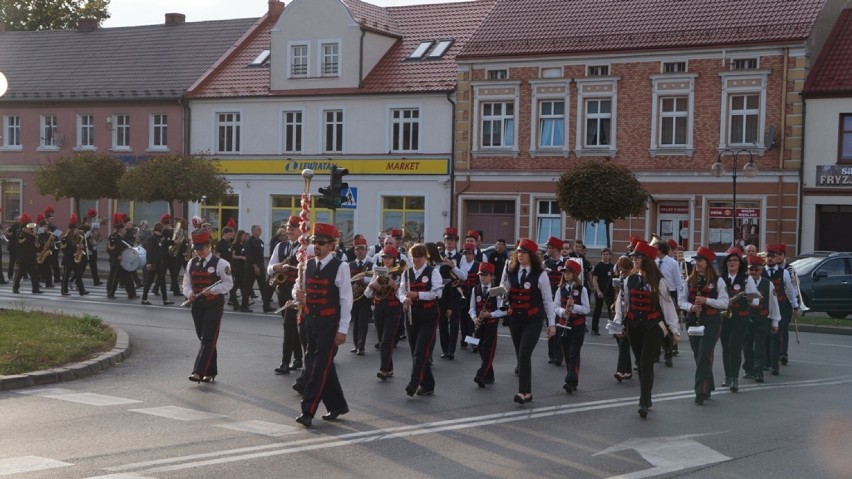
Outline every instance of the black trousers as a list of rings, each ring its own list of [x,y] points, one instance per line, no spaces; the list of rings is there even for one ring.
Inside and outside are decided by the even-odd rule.
[[[660,321],[628,320],[627,325],[631,348],[639,364],[640,396],[640,405],[651,406],[651,395],[654,379],[654,364],[663,339],[663,332],[660,326]]]
[[[722,319],[718,314],[711,316],[703,315],[702,322],[705,328],[703,336],[690,336],[689,339],[694,355],[696,365],[695,382],[694,388],[697,395],[701,394],[708,395],[715,390],[715,386],[712,368],[713,366],[714,352],[720,333],[722,325]]]
[[[123,282],[128,298],[131,298],[136,296],[135,284],[129,272],[123,269],[119,263],[119,259],[115,257],[110,257],[110,275],[107,287],[107,292],[108,296],[114,296],[118,287],[119,282]]]
[[[615,336],[618,348],[617,371],[619,373],[632,375],[633,369],[631,358],[631,351],[629,335]]]
[[[481,363],[480,368],[476,371],[476,376],[488,382],[494,381],[493,360],[495,355],[497,343],[497,337],[499,322],[496,321],[490,324],[484,323],[479,327],[477,334],[480,340],[478,347]]]
[[[393,359],[393,354],[396,344],[396,338],[402,322],[402,305],[388,306],[386,300],[375,305],[374,312],[374,321],[379,335],[380,355],[380,371],[388,372],[394,370]]]
[[[565,359],[566,370],[565,383],[575,387],[578,385],[580,368],[580,352],[584,341],[585,333],[585,324],[578,326],[573,326],[571,330],[563,330],[560,340],[562,352]]]
[[[558,337],[554,336],[549,338],[547,342],[548,348],[548,356],[549,360],[557,364],[561,364],[563,360],[563,353],[560,341]]]
[[[433,390],[435,386],[435,380],[431,368],[431,356],[434,348],[438,326],[438,314],[434,319],[426,319],[415,321],[410,324],[406,324],[408,341],[410,346],[413,361],[411,374],[409,385],[415,388],[419,387],[425,390]]]
[[[523,394],[527,394],[531,393],[531,357],[540,337],[542,328],[543,318],[521,320],[517,318],[511,318],[509,322],[509,326],[512,339],[517,358],[519,375],[519,393]]]
[[[59,283],[61,280],[61,272],[59,262],[59,252],[54,249],[53,254],[44,262],[48,264],[49,271],[52,273],[52,281],[55,283]]]
[[[165,277],[166,271],[165,266],[162,261],[152,264],[154,268],[150,271],[148,271],[146,266],[147,275],[143,291],[142,300],[146,302],[151,286],[156,282],[155,290],[159,290],[162,296],[162,299],[164,303],[168,300],[167,291],[165,284]]]
[[[461,304],[458,303],[449,307],[450,315],[446,315],[446,310],[442,311],[439,323],[439,331],[441,347],[443,354],[454,354],[459,340],[459,334],[461,310]]]
[[[217,343],[224,307],[224,298],[221,294],[212,302],[200,297],[192,303],[191,312],[197,336],[200,341],[200,345],[193,369],[193,373],[197,373],[202,376],[214,376],[218,375],[217,354]]]
[[[595,332],[599,332],[599,323],[602,312],[604,305],[608,306],[607,307],[607,311],[610,311],[614,302],[614,296],[613,292],[608,294],[604,293],[603,297],[599,297],[595,296],[595,307],[593,311],[592,324],[591,331]]]
[[[334,360],[338,347],[335,343],[335,339],[339,325],[339,318],[334,319],[320,318],[307,318],[302,322],[305,327],[308,340],[308,345],[304,358],[304,367],[299,382],[304,385],[304,390],[301,405],[302,414],[314,417],[320,401],[324,404],[328,411],[340,411],[348,408],[336,370]]]
[[[296,360],[302,362],[303,355],[298,323],[298,310],[294,308],[286,308],[281,313],[283,320],[282,364],[287,365],[291,364],[291,358]],[[289,299],[290,295],[282,293],[280,286],[277,291],[277,296],[279,303],[279,307],[284,306]]]
[[[34,260],[30,261],[19,261],[16,272],[15,273],[13,285],[13,291],[18,293],[21,280],[24,274],[27,274],[32,284],[32,291],[36,292],[40,291],[40,286],[39,277],[37,271],[37,264]]]
[[[17,262],[16,252],[12,250],[8,250],[9,257],[8,270],[8,277],[11,282],[15,275],[15,266]],[[16,241],[16,239],[14,238],[11,240]]]
[[[749,324],[749,320],[748,316],[740,316],[734,311],[732,317],[723,319],[720,336],[724,369],[726,379],[729,378],[737,378],[742,364],[743,346],[748,330]]]
[[[83,259],[80,264],[72,260],[68,261],[63,261],[63,267],[64,269],[61,284],[61,293],[64,294],[69,292],[69,283],[72,277],[74,278],[74,283],[78,292],[82,293],[85,289],[83,284],[81,271],[84,266]]]
[[[769,368],[773,370],[778,370],[781,356],[787,356],[788,351],[789,331],[789,327],[792,317],[793,311],[791,303],[787,300],[783,301],[779,301],[779,307],[781,318],[778,325],[778,330],[775,334],[770,334],[769,343]]]
[[[372,317],[372,310],[371,305],[372,301],[368,298],[362,298],[353,302],[351,314],[353,343],[356,349],[364,349],[367,336],[370,318]]]
[[[248,304],[251,297],[251,293],[256,281],[261,297],[264,306],[269,305],[271,301],[271,289],[267,282],[265,268],[260,268],[260,274],[255,274],[253,265],[246,265],[245,276],[245,280],[243,285],[241,305],[244,308],[248,308]]]
[[[170,286],[173,296],[182,296],[181,289],[181,285],[178,279],[179,272],[185,264],[183,261],[183,256],[175,257],[168,253],[164,259],[164,263],[170,277],[171,286]]]
[[[92,276],[93,280],[93,284],[96,286],[100,285],[101,281],[99,276],[97,256],[97,252],[93,252],[88,255],[86,260]],[[81,276],[85,271],[85,264],[81,271]]]
[[[746,374],[752,374],[757,378],[763,378],[764,374],[764,367],[766,363],[766,349],[767,339],[769,335],[771,320],[767,317],[756,317],[754,316],[749,319],[748,328],[744,342],[744,359],[743,368]]]

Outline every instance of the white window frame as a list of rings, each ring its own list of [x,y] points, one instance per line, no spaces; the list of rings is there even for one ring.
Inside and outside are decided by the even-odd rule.
[[[323,77],[341,77],[342,42],[338,39],[332,40],[319,40],[318,57],[319,75]],[[334,71],[327,71],[327,67],[326,60],[329,55],[326,51],[326,47],[336,47],[336,53],[331,55],[337,60],[333,65],[335,66]]]
[[[769,70],[735,70],[718,73],[722,80],[722,86],[720,110],[720,129],[718,150],[720,152],[730,148],[745,149],[753,153],[762,154],[766,151],[765,143],[767,87]],[[730,109],[731,97],[737,95],[748,95],[755,94],[759,95],[758,129],[756,143],[733,144],[729,141]]]
[[[280,149],[281,153],[294,154],[300,154],[304,153],[305,145],[305,110],[302,108],[281,109],[279,117],[281,122],[281,142]],[[294,136],[294,146],[297,144],[297,134],[299,148],[287,149],[288,130],[291,126],[298,132]],[[299,122],[288,122],[288,115],[292,114],[300,115]]]
[[[578,78],[574,80],[577,84],[577,101],[575,137],[575,153],[578,157],[585,156],[605,156],[614,157],[617,152],[617,137],[618,127],[617,123],[618,93],[618,82],[621,77],[591,77],[587,78]],[[585,141],[586,119],[586,100],[611,100],[610,119],[610,141],[608,145],[594,146],[586,146]]]
[[[321,109],[320,150],[324,153],[343,153],[346,147],[345,140],[345,136],[346,132],[345,127],[345,123],[346,113],[344,108],[340,107],[329,107]],[[327,114],[331,112],[336,112],[341,115],[338,123],[337,119],[331,124],[336,125],[339,123],[339,133],[337,132],[337,128],[335,126],[335,139],[339,139],[339,149],[332,149],[330,150],[326,148],[327,130],[329,123],[327,120]],[[335,146],[337,146],[338,141],[335,141]]]
[[[692,157],[694,153],[694,121],[695,97],[694,84],[698,74],[662,74],[651,76],[652,87],[650,155],[654,156],[667,155],[683,155]],[[661,145],[661,137],[662,110],[661,103],[663,98],[671,97],[687,97],[687,143],[683,145]]]
[[[40,135],[38,151],[57,151],[60,149],[62,141],[61,135],[58,131],[58,115],[40,115],[40,120],[39,127]],[[48,119],[50,119],[50,125],[48,125]]]
[[[510,154],[516,158],[519,152],[519,128],[520,118],[519,99],[520,81],[512,81],[500,80],[502,81],[473,82],[474,99],[473,110],[476,116],[473,122],[472,141],[473,149],[471,154],[475,157],[480,154],[495,155],[505,155]],[[481,143],[482,115],[481,103],[493,103],[496,102],[512,102],[515,117],[513,134],[514,145],[510,147],[483,147]]]
[[[308,78],[311,76],[310,53],[310,42],[301,41],[295,42],[287,42],[287,78]],[[305,53],[304,57],[305,65],[305,72],[296,74],[294,71],[294,63],[296,56],[293,54],[296,47],[305,47]]]
[[[149,144],[148,151],[168,151],[168,114],[164,113],[154,113],[149,115]],[[158,133],[160,140],[159,144],[156,140]]]
[[[508,100],[488,100],[480,103],[479,110],[479,123],[481,128],[484,132],[484,124],[486,121],[500,124],[500,144],[483,145],[482,132],[478,139],[480,143],[480,148],[484,150],[489,149],[505,150],[517,147],[517,138],[516,134],[517,126],[517,109],[514,101]],[[508,130],[506,123],[511,121],[511,128],[512,134],[511,143],[507,142],[506,133]],[[486,117],[485,109],[490,104],[492,112]],[[500,113],[494,113],[494,107],[499,105]],[[512,114],[507,113],[510,105],[512,108]]]
[[[549,154],[560,152],[563,156],[567,156],[569,152],[570,94],[570,81],[537,81],[533,80],[529,82],[532,90],[532,99],[530,111],[530,152],[532,156],[545,152]],[[563,101],[563,145],[542,147],[539,142],[541,114],[541,103],[548,101]]]
[[[422,130],[423,126],[422,119],[422,109],[420,106],[406,105],[389,105],[387,108],[387,116],[389,125],[386,150],[396,153],[416,153],[421,151],[422,139]],[[396,133],[398,128],[401,128],[407,124],[411,125],[413,133],[416,129],[416,144],[411,148],[404,148],[402,144],[402,134],[400,133],[399,143],[397,143]],[[394,115],[398,112],[404,112],[407,111],[416,112],[417,118],[395,118]],[[415,135],[409,135],[413,138]]]
[[[729,60],[729,70],[742,73],[743,72],[753,72],[756,70],[760,69],[760,61],[761,59],[759,55],[740,55],[736,56],[732,56]],[[754,59],[755,63],[755,68],[745,68],[739,69],[735,67],[736,62],[741,61],[749,61]]]
[[[233,110],[229,111],[215,111],[213,115],[214,130],[212,151],[218,154],[240,154],[242,145],[242,130],[241,126],[242,114],[242,110]],[[230,136],[231,149],[219,149],[220,130],[222,127],[227,128],[232,128],[228,136]],[[222,118],[222,115],[234,115],[234,118]]]
[[[95,116],[90,114],[77,114],[76,125],[77,138],[75,151],[92,150],[96,150],[95,144],[94,131]],[[85,134],[85,130],[89,130],[89,134]],[[83,143],[85,139],[89,139],[87,143]],[[84,122],[85,118],[89,121]]]
[[[596,78],[609,77],[611,74],[611,64],[590,64],[586,65],[586,69],[585,72],[587,77]],[[592,70],[599,68],[606,68],[606,72],[602,74],[594,73],[593,75]]]
[[[112,134],[112,151],[131,151],[130,136],[130,115],[126,114],[115,114],[111,116]]]
[[[607,235],[606,231],[597,231],[600,229],[605,229],[607,226],[603,219],[597,222],[582,222],[583,233],[582,236],[584,243],[587,249],[602,249],[607,247],[606,241]],[[603,233],[603,238],[598,238],[602,243],[591,243],[587,235],[590,229],[593,229],[596,235]],[[609,225],[610,231],[610,239],[611,237],[611,232],[612,224]]]
[[[2,151],[23,151],[21,135],[21,116],[17,115],[3,115],[3,130],[2,134],[3,140]]]
[[[494,69],[486,69],[485,79],[490,81],[509,80],[509,68],[496,68]],[[494,76],[492,79],[492,75]]]
[[[558,202],[556,198],[549,198],[543,197],[534,199],[535,211],[534,209],[535,235],[536,240],[542,239],[536,244],[544,243],[550,235],[562,239],[565,228],[565,216],[558,206]],[[558,231],[554,233],[552,229],[543,235],[540,220],[543,219],[554,220],[558,221]],[[540,206],[542,202],[547,202],[556,207],[559,211],[556,213],[550,213],[544,214],[540,213]]]

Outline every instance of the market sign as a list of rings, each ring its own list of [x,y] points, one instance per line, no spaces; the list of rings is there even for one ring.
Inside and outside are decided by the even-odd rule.
[[[253,159],[217,160],[224,174],[253,174],[262,175],[269,174],[300,175],[304,169],[312,169],[316,175],[330,174],[332,165],[348,169],[350,175],[449,175],[449,159],[431,159],[269,159],[263,160]]]
[[[816,168],[816,186],[852,186],[852,167],[836,165],[818,165]]]
[[[733,208],[710,207],[709,210],[709,218],[731,218],[733,215]],[[760,218],[760,208],[737,208],[736,218]]]

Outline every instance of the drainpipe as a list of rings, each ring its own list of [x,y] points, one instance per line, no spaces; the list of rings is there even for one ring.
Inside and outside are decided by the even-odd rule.
[[[363,64],[364,50],[364,40],[366,32],[362,27],[361,31],[361,35],[359,41],[359,89],[362,85],[363,77],[363,70],[364,66]]]
[[[801,245],[803,230],[801,219],[803,210],[804,182],[805,148],[805,131],[804,127],[806,119],[806,102],[803,96],[802,117],[802,125],[803,131],[801,143],[802,153],[799,170],[799,180],[800,182],[798,204],[799,204],[797,215],[797,245],[796,252],[802,252]],[[812,250],[817,250],[815,242],[816,234],[815,227],[813,234],[814,234]],[[812,217],[816,220],[816,211],[814,211]],[[816,226],[816,221],[813,222]]]
[[[447,101],[451,103],[452,107],[451,122],[451,146],[449,172],[450,174],[450,194],[449,217],[449,225],[454,226],[455,184],[455,169],[454,165],[455,161],[455,134],[456,130],[455,126],[456,118],[456,104],[452,99],[452,92],[447,92]]]

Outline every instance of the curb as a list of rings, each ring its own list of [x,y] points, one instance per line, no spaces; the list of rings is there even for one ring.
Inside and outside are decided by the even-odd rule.
[[[800,332],[822,333],[825,334],[848,335],[852,335],[852,328],[831,326],[808,325],[804,324],[800,324],[798,328]],[[791,327],[791,333],[795,330]]]
[[[92,359],[55,368],[17,375],[0,376],[0,391],[2,391],[69,381],[90,376],[106,370],[128,358],[132,349],[128,334],[121,329],[110,326],[116,332],[116,342],[112,350],[103,353]]]

